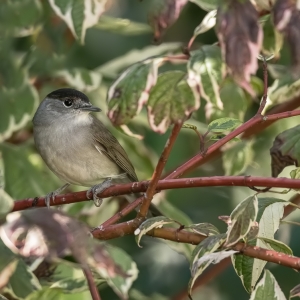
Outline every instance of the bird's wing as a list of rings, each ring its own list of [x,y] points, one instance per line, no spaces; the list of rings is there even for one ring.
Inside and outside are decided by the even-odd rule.
[[[96,142],[100,144],[104,149],[103,153],[113,161],[123,170],[128,174],[129,178],[133,181],[138,181],[138,179],[133,166],[129,159],[127,154],[116,138],[112,135],[110,131],[103,125],[101,121],[93,117],[94,121],[91,126],[97,126],[97,130],[91,130],[94,134],[94,138]]]

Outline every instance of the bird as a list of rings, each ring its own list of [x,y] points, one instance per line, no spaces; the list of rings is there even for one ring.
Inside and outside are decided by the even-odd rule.
[[[66,184],[45,196],[45,202],[49,209],[51,199],[54,200],[55,196],[59,194],[71,184],[90,187],[86,194],[88,199],[91,192],[96,206],[101,206],[102,200],[96,195],[114,184],[134,182],[138,180],[134,167],[124,149],[114,136],[98,118],[91,114],[93,112],[100,112],[101,109],[91,104],[89,98],[83,93],[75,89],[69,88],[62,88],[49,93],[40,104],[33,118],[33,131],[34,141],[37,149],[42,158],[51,171]],[[153,215],[161,215],[160,211],[152,204],[150,209]],[[125,196],[131,202],[138,196],[130,195]]]

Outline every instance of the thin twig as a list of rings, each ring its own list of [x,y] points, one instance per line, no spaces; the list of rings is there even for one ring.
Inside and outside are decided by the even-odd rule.
[[[172,149],[173,146],[179,133],[182,126],[182,122],[175,124],[171,133],[170,137],[167,141],[165,145],[164,149],[162,153],[155,169],[151,180],[144,196],[143,197],[142,204],[139,212],[137,217],[140,218],[144,218],[146,217],[152,200],[155,193],[157,184],[160,178]]]
[[[101,298],[94,280],[93,275],[89,267],[84,267],[83,270],[83,272],[86,278],[89,288],[91,295],[93,300],[101,300]]]

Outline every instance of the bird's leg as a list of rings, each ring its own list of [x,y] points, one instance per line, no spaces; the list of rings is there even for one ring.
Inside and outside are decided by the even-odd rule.
[[[50,208],[50,200],[52,199],[54,202],[55,197],[59,194],[66,188],[71,184],[68,183],[66,184],[65,185],[50,193],[45,196],[45,203],[48,208]]]
[[[99,193],[100,193],[106,189],[113,185],[112,180],[112,178],[106,178],[103,182],[92,187],[87,191],[86,195],[87,199],[91,199],[89,197],[89,195],[92,191],[93,199],[94,203],[96,207],[100,207],[102,203],[103,199],[100,198],[96,195]]]

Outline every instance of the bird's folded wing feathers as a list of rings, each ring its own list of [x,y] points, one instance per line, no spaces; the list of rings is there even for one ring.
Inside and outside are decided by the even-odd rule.
[[[138,181],[138,179],[133,166],[130,161],[125,151],[118,141],[104,125],[96,118],[94,118],[94,122],[97,123],[98,128],[102,128],[95,133],[94,137],[95,141],[101,145],[104,149],[103,153],[112,160],[117,163],[118,166],[128,174],[129,178],[133,181]]]

